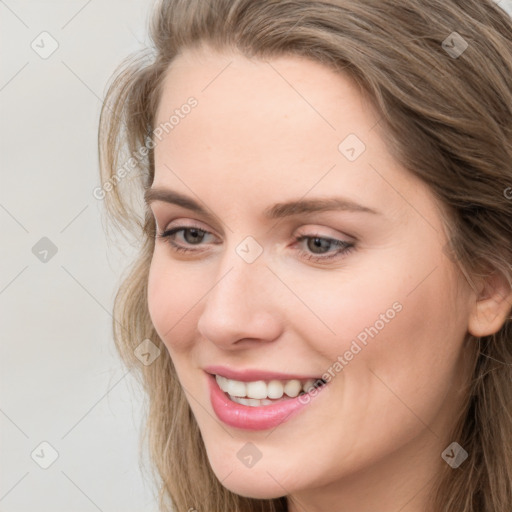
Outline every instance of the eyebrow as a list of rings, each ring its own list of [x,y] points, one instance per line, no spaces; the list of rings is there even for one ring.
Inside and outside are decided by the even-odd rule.
[[[330,197],[328,198],[320,198],[302,199],[279,203],[265,209],[264,216],[269,219],[278,219],[301,214],[335,210],[370,213],[377,215],[381,213],[371,208],[364,206],[346,198],[340,197]],[[211,217],[208,211],[192,198],[172,190],[157,187],[153,187],[146,190],[144,196],[144,200],[148,206],[155,201],[160,201],[180,206],[207,217]]]

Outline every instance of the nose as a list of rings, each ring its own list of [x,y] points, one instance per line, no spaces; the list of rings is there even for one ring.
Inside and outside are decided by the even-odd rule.
[[[248,342],[270,342],[278,338],[281,332],[280,310],[273,298],[272,286],[275,286],[276,278],[263,262],[248,263],[244,261],[235,254],[226,266],[223,265],[204,300],[203,307],[197,326],[199,334],[222,349],[233,350],[246,347]]]

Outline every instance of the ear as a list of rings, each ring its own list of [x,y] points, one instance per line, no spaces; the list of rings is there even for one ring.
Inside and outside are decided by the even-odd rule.
[[[482,278],[478,285],[478,292],[475,296],[475,300],[472,311],[469,318],[468,330],[474,337],[481,337],[493,334],[500,330],[507,318],[510,318],[512,307],[512,289],[504,275],[495,270],[489,275]]]

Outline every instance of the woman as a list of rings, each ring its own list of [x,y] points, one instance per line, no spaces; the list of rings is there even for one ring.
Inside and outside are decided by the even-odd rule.
[[[161,482],[161,510],[250,511],[510,512],[512,505],[512,200],[512,21],[499,6],[484,0],[331,1],[167,0],[158,4],[151,28],[156,54],[126,62],[109,88],[100,123],[101,194],[113,219],[142,238],[139,257],[116,296],[114,329],[117,345],[126,364],[137,372],[150,398],[147,432],[152,459]]]

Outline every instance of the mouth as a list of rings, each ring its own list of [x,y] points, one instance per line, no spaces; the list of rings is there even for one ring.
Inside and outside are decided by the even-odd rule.
[[[281,380],[274,379],[267,381],[263,380],[249,381],[246,382],[232,379],[219,375],[215,375],[215,379],[219,387],[227,396],[232,401],[239,404],[251,407],[269,406],[284,401],[292,399],[310,392],[325,385],[326,381],[320,378],[314,379],[305,379],[301,380],[297,379]]]
[[[267,372],[236,372],[227,370],[218,370],[214,373],[206,372],[209,388],[212,407],[217,417],[224,423],[230,426],[247,430],[264,430],[276,427],[306,408],[308,404],[318,399],[319,395],[328,387],[326,382],[321,378],[316,378],[296,376],[288,376],[281,374],[271,374]]]

